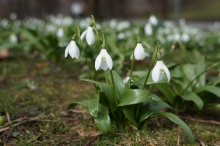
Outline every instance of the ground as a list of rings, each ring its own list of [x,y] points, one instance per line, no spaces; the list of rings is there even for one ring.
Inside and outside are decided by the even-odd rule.
[[[39,57],[32,65],[27,73],[27,68],[31,60],[32,56],[18,53],[11,53],[9,58],[0,61],[0,114],[6,118],[6,113],[13,124],[10,124],[0,127],[0,143],[9,146],[22,146],[26,145],[30,146],[55,145],[59,146],[76,145],[97,145],[101,146],[112,145],[116,146],[141,145],[159,145],[157,146],[166,145],[189,145],[187,138],[183,131],[176,125],[163,118],[155,118],[149,121],[144,130],[138,131],[133,127],[116,129],[115,126],[112,134],[102,135],[94,125],[93,117],[89,116],[87,111],[81,106],[77,106],[73,109],[68,109],[68,104],[74,101],[79,101],[94,95],[93,85],[89,83],[80,81],[78,79],[80,69],[74,61],[69,59],[68,62],[63,60],[59,63],[54,65]],[[214,111],[209,109],[201,114],[190,114],[180,115],[185,122],[190,126],[194,134],[197,142],[195,145],[220,145],[220,141],[219,137],[220,133],[219,122],[213,123],[220,112],[217,110]]]

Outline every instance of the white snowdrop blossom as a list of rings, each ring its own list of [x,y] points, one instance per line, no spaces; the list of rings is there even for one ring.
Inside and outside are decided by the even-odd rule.
[[[149,23],[153,25],[157,25],[158,23],[158,22],[157,18],[153,15],[151,15],[149,19]]]
[[[153,29],[150,23],[147,23],[144,28],[145,34],[149,36],[151,36],[153,33]]]
[[[78,59],[80,55],[80,51],[75,41],[73,39],[66,48],[65,53],[65,57],[69,56],[68,55],[68,54],[73,58],[74,58]]]
[[[86,40],[89,45],[93,44],[95,41],[95,35],[93,31],[93,27],[89,26],[81,35],[80,39],[81,38],[82,41],[86,36]]]
[[[9,38],[10,42],[14,44],[15,42],[16,44],[18,40],[16,35],[15,34],[11,34]]]
[[[136,47],[134,51],[134,58],[137,60],[143,60],[145,57],[146,56],[145,53],[144,49],[141,43],[137,43]]]
[[[60,27],[57,31],[56,35],[58,35],[56,36],[60,38],[63,37],[64,33],[64,30],[61,28]]]
[[[97,57],[95,61],[95,69],[98,70],[100,68],[104,70],[110,69],[111,70],[113,66],[113,62],[111,57],[108,53],[106,49],[101,49],[101,51]]]
[[[125,77],[125,79],[123,81],[124,84],[127,84],[128,80],[129,82],[130,77],[129,76]]]
[[[165,76],[163,75],[166,74],[168,81],[169,82],[171,78],[170,73],[168,69],[163,63],[160,59],[159,62],[158,60],[155,66],[152,71],[152,78],[154,82],[159,82],[157,81],[163,80],[161,79]]]
[[[190,36],[186,33],[183,33],[181,37],[181,40],[184,42],[188,42],[190,40]]]

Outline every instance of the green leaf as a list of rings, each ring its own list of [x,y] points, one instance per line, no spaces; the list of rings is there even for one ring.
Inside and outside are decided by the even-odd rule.
[[[135,114],[135,106],[134,105],[130,105],[128,106],[124,106],[123,105],[122,110],[126,118],[137,127],[138,125],[136,121]]]
[[[75,102],[71,103],[68,105],[68,109],[74,108],[77,104],[83,105],[83,106],[87,107],[87,100],[86,100],[79,102]]]
[[[180,95],[183,99],[187,101],[191,101],[195,103],[200,111],[203,107],[204,105],[204,104],[200,97],[193,92],[191,91],[187,91],[189,92],[186,92],[182,95]]]
[[[187,65],[183,65],[183,71],[185,75],[190,81],[194,79],[196,76],[195,70],[193,69],[195,69],[195,65],[189,64],[185,64]]]
[[[168,84],[154,84],[155,87],[161,91],[166,98],[168,102],[172,104],[174,100],[174,98],[176,95],[174,91],[172,90]]]
[[[204,71],[206,69],[205,66],[204,56],[202,56],[202,58],[200,53],[200,55],[198,53],[198,57],[199,56],[201,57],[199,57],[198,58],[198,62],[196,67],[196,71],[197,75],[198,75]],[[199,80],[198,84],[199,82],[199,86],[204,86],[205,84],[206,79],[206,75],[204,72],[199,78],[198,80]]]
[[[196,94],[202,92],[206,91],[214,94],[219,97],[220,97],[220,88],[219,87],[211,86],[206,85],[208,86],[203,86],[199,87],[194,90],[193,90]]]
[[[148,102],[140,108],[139,114],[140,116],[139,115],[140,119],[139,117],[139,123],[147,119],[152,115],[156,113],[165,108],[168,108],[173,109],[165,102],[158,102],[151,100],[153,101]]]
[[[114,81],[116,91],[118,98],[119,98],[124,91],[125,87],[125,84],[124,84],[122,79],[121,78],[118,74],[118,73],[113,70],[112,69],[112,73]],[[108,78],[111,83],[112,83],[112,81],[110,71],[108,73]]]
[[[152,99],[151,95],[148,91],[139,89],[127,89],[129,90],[125,90],[125,91],[121,96],[121,97],[119,101],[119,105],[118,106],[132,105],[135,104],[141,103],[146,101]]]
[[[188,138],[190,143],[193,144],[195,143],[194,137],[192,132],[188,125],[178,117],[175,115],[171,113],[166,112],[162,112],[162,113],[157,114],[157,116],[162,116],[167,118],[172,121],[178,125],[182,127],[182,128],[186,134]]]
[[[215,108],[220,109],[220,104],[212,103],[204,105],[207,107],[211,107]]]
[[[98,116],[93,118],[95,119],[94,120],[96,125],[101,132],[105,134],[108,133],[112,132],[111,131],[111,120],[108,114],[108,110],[99,110]]]
[[[87,107],[89,112],[92,116],[97,117],[99,108],[99,96],[97,97],[88,99],[87,105],[88,103]]]
[[[113,113],[116,107],[115,98],[114,100],[113,90],[112,86],[107,84],[92,80],[86,79],[82,79],[82,81],[85,81],[93,83],[97,85],[97,87],[98,85],[100,89],[103,93],[104,91],[104,93],[107,98],[109,105],[108,109],[109,107],[110,109]]]

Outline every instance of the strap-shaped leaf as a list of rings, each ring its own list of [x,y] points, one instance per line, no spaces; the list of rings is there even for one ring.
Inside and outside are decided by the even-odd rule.
[[[174,99],[174,97],[177,95],[175,93],[170,87],[167,83],[163,84],[155,84],[154,86],[160,90],[164,95],[169,103],[173,103]]]
[[[124,84],[122,79],[119,75],[118,73],[113,70],[112,69],[112,73],[113,77],[116,90],[116,93],[118,97],[119,99],[122,93],[123,93],[125,88],[125,84]],[[112,80],[110,72],[108,72],[108,78],[111,83],[112,83]]]
[[[192,132],[188,125],[178,117],[175,115],[171,113],[165,112],[161,112],[163,113],[159,113],[155,116],[162,116],[167,118],[172,121],[178,125],[182,127],[182,128],[186,134],[188,138],[190,143],[192,144],[195,143],[194,137]]]
[[[135,106],[134,105],[130,105],[128,106],[124,106],[123,105],[122,110],[126,118],[137,127],[138,125],[136,121],[136,120],[135,116],[136,118],[135,111]]]
[[[209,103],[211,104],[206,104],[206,107],[211,107],[215,108],[220,109],[220,104],[216,103]]]
[[[199,87],[195,89],[194,90],[195,93],[199,93],[205,91],[212,93],[219,97],[220,97],[220,88],[219,87],[211,86],[202,86],[200,87]]]
[[[183,99],[187,101],[191,101],[195,103],[200,111],[203,107],[204,105],[204,104],[200,97],[198,95],[191,91],[187,91],[189,92],[186,92],[182,95],[180,95]]]
[[[140,119],[139,117],[139,123],[147,119],[152,115],[156,113],[165,108],[168,108],[173,109],[165,102],[157,102],[153,100],[149,102],[148,102],[140,108],[139,114],[140,116],[139,115]]]
[[[98,128],[102,133],[107,134],[105,133],[110,133],[111,131],[111,120],[108,113],[108,110],[99,110],[98,116],[94,118],[95,123]]]
[[[97,117],[99,108],[99,96],[97,97],[88,99],[87,105],[88,103],[87,107],[89,112],[92,116]]]
[[[104,93],[108,100],[109,105],[108,109],[109,107],[112,112],[115,110],[116,106],[115,100],[114,99],[113,90],[112,86],[107,84],[92,80],[86,79],[81,79],[84,81],[90,82],[96,84],[98,87],[99,85],[99,87],[102,92],[104,92]]]
[[[132,105],[135,104],[141,103],[146,101],[152,99],[152,98],[149,92],[145,90],[137,89],[127,89],[129,90],[125,90],[123,94],[122,93],[121,97],[119,101],[119,105],[118,106]]]
[[[83,100],[85,101],[77,102],[73,102],[68,105],[68,109],[74,108],[77,104],[79,104],[85,106],[87,109],[87,100]]]

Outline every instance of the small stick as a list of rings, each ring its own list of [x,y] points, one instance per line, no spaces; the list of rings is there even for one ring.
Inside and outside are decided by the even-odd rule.
[[[97,136],[94,137],[87,142],[84,146],[91,146],[94,141],[99,137]]]
[[[178,127],[177,140],[177,146],[180,146],[180,139],[181,127],[179,125]]]
[[[10,116],[8,112],[9,111],[6,111],[6,115],[8,123],[11,124],[11,121]]]
[[[204,142],[201,140],[197,134],[195,134],[195,139],[199,144],[201,146],[205,146]]]
[[[201,120],[192,118],[182,117],[184,116],[179,116],[180,118],[192,121],[197,122],[206,123],[211,124],[220,125],[220,122],[215,121],[211,120]]]

